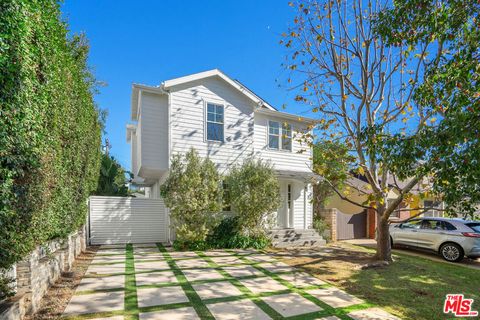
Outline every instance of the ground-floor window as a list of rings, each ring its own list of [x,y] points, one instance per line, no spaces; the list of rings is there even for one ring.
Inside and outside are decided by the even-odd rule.
[[[424,217],[441,217],[442,215],[442,201],[426,200],[424,202],[424,207],[427,208],[433,208],[431,209],[430,209],[423,214]]]

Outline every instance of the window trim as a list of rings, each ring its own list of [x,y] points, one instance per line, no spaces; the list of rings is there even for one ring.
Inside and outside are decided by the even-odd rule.
[[[294,127],[292,123],[284,121],[273,120],[271,119],[267,119],[267,126],[266,135],[267,141],[266,145],[267,149],[272,151],[287,152],[292,153],[293,149],[293,140],[294,142],[293,135]],[[270,145],[270,122],[274,122],[279,124],[278,143],[278,148],[271,148]],[[291,142],[290,145],[290,149],[284,149],[282,148],[283,140],[283,126],[285,123],[290,126],[290,131],[291,133],[290,138]]]
[[[224,103],[220,103],[206,100],[204,100],[204,140],[205,142],[214,143],[218,143],[220,144],[225,143],[226,139],[225,138],[225,114],[226,106]],[[212,121],[208,121],[208,106],[209,104],[217,106],[221,106],[223,109],[223,124],[222,122],[223,128],[223,139],[221,140],[214,140],[208,139],[208,123]],[[213,123],[220,124],[216,122],[215,122],[211,122]]]
[[[293,125],[290,123],[286,122],[282,122],[281,125],[281,142],[280,144],[281,150],[285,151],[292,152],[293,148]],[[283,148],[284,134],[284,127],[285,123],[288,127],[289,125],[290,136],[288,137],[290,140],[290,148],[288,149]]]
[[[267,133],[267,148],[271,150],[274,150],[279,151],[281,146],[281,129],[280,122],[272,120],[268,120]],[[271,135],[278,137],[278,148],[271,148],[270,145],[270,138],[271,134],[270,133],[270,129],[271,125],[269,124],[272,122],[278,123],[278,134],[276,135]]]
[[[434,208],[427,211],[425,211],[422,215],[422,217],[428,218],[443,217],[443,213],[442,209],[444,209],[444,206],[443,201],[437,200],[433,200],[427,199],[429,200],[423,200],[423,206],[424,208],[427,207],[427,202],[431,202],[432,203],[430,207]],[[431,217],[429,214],[427,217],[426,213],[428,213],[430,212],[432,213]],[[437,207],[433,204],[438,203]]]

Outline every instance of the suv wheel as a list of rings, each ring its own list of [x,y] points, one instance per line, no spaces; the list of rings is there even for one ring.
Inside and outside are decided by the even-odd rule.
[[[462,260],[464,256],[464,252],[462,248],[462,247],[457,244],[453,243],[447,243],[442,245],[439,251],[442,257],[446,260],[452,262],[458,262]]]

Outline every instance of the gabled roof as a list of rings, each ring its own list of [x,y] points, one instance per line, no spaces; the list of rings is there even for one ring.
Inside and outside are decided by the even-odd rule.
[[[270,110],[277,110],[249,89],[244,85],[237,80],[234,80],[218,69],[210,70],[194,74],[165,81],[162,85],[162,89],[168,90],[175,86],[211,77],[218,77],[226,82],[243,94],[253,101],[259,106],[263,106]]]
[[[239,81],[231,78],[218,69],[214,69],[206,71],[182,77],[172,79],[164,81],[160,86],[150,86],[142,84],[132,84],[131,111],[131,120],[138,120],[139,92],[144,91],[159,94],[166,94],[176,86],[212,77],[218,77],[230,85],[255,103],[256,103],[258,107],[255,111],[264,114],[283,118],[300,122],[313,123],[317,120],[279,111],[264,100]]]

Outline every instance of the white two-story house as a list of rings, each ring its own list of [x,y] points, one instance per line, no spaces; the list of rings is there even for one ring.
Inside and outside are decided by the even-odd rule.
[[[272,163],[280,182],[283,203],[276,213],[277,228],[309,229],[312,225],[311,180],[313,174],[311,170],[312,152],[308,146],[295,139],[298,133],[307,131],[313,120],[277,110],[239,82],[229,77],[217,69],[165,81],[160,86],[133,85],[131,104],[131,119],[135,123],[127,125],[127,140],[131,143],[132,169],[135,184],[146,186],[148,197],[160,198],[160,186],[167,176],[170,166],[170,159],[173,154],[186,152],[192,147],[196,149],[202,157],[208,157],[218,166],[220,173],[227,173],[230,167],[252,156],[268,160]]]

